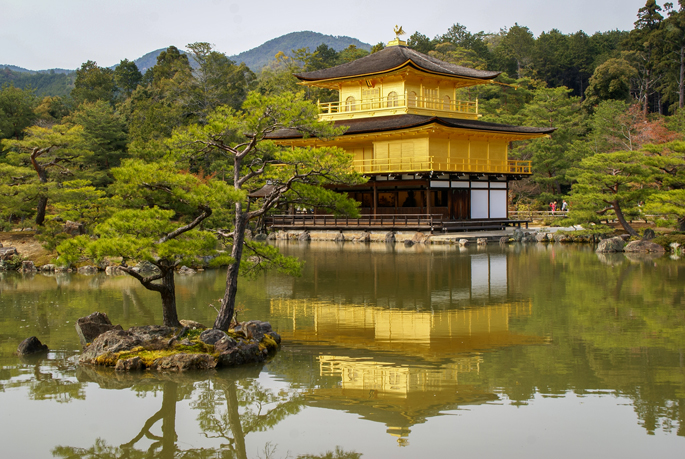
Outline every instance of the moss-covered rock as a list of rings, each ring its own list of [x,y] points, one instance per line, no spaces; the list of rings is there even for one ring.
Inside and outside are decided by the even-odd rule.
[[[264,361],[278,349],[280,342],[280,336],[272,330],[267,322],[251,321],[243,324],[235,330],[230,330],[228,334],[218,330],[206,329],[178,329],[160,326],[133,327],[128,330],[110,330],[95,338],[78,360],[81,364],[112,367],[119,371],[138,371],[143,369],[162,371],[206,370],[221,366],[233,366]]]

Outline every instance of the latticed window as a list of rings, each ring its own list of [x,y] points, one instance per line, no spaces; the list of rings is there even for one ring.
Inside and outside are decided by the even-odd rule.
[[[447,95],[446,94],[443,98],[443,110],[450,110],[451,106],[451,100],[449,96]]]
[[[379,108],[380,104],[380,88],[369,88],[367,89],[362,89],[362,109]]]
[[[393,91],[388,94],[387,99],[387,107],[398,107],[398,96],[397,92]]]
[[[356,109],[356,101],[354,97],[350,96],[346,99],[345,104],[345,111],[355,111]]]
[[[370,101],[374,99],[379,99],[380,97],[380,89],[378,88],[370,88],[368,89],[363,89],[362,92],[362,100],[365,101]]]
[[[425,108],[437,108],[437,101],[438,93],[437,89],[423,88],[423,96],[425,103]]]
[[[417,96],[416,92],[412,91],[410,91],[408,95],[408,98],[407,103],[409,107],[416,107],[417,105]]]

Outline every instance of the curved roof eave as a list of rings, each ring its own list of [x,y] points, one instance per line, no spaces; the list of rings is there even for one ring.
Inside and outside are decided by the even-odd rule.
[[[298,79],[305,81],[329,81],[380,74],[395,70],[410,63],[419,70],[437,75],[478,80],[488,80],[497,77],[501,72],[496,72],[472,69],[443,61],[436,58],[416,51],[405,46],[390,46],[380,51],[350,62],[329,68],[314,71],[295,74]]]
[[[293,75],[304,82],[300,84],[303,84],[311,82],[322,83],[328,83],[340,81],[375,76],[382,74],[394,72],[400,70],[405,67],[410,67],[414,69],[428,74],[454,78],[456,75],[448,73],[442,73],[425,69],[417,65],[412,60],[407,60],[406,62],[396,67],[364,74],[335,77],[326,79],[308,79],[302,76],[307,74],[293,74]],[[457,76],[460,78],[470,80],[476,80],[486,82],[495,78],[503,72],[492,72],[492,76],[485,77]]]
[[[395,115],[385,117],[365,118],[354,120],[343,120],[335,122],[336,126],[348,126],[348,130],[341,136],[366,134],[380,132],[385,132],[424,127],[433,124],[451,128],[470,130],[476,132],[484,132],[530,136],[542,136],[551,134],[557,128],[543,128],[497,124],[476,120],[465,120],[422,115]],[[268,138],[272,140],[291,140],[302,139],[302,134],[295,130],[282,130],[272,133]]]

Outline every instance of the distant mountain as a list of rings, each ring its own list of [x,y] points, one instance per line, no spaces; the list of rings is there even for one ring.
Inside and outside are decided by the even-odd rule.
[[[290,55],[292,50],[308,47],[313,52],[319,45],[323,43],[337,51],[341,51],[351,45],[370,51],[372,46],[357,39],[345,36],[334,36],[308,31],[290,33],[270,40],[257,47],[233,56],[228,57],[236,63],[244,62],[251,70],[256,72],[272,60],[279,51],[283,51],[286,55]],[[141,73],[154,66],[158,55],[167,48],[163,48],[150,52],[139,58],[134,60]],[[195,63],[191,61],[191,65]]]
[[[73,86],[73,82],[76,76],[74,71],[57,71],[62,69],[58,69],[38,71],[32,71],[15,66],[7,65],[0,65],[0,88],[7,84],[18,88],[25,89],[30,88],[34,90],[36,95],[40,97],[47,96],[68,96]]]
[[[287,34],[268,41],[257,47],[233,56],[228,57],[237,63],[244,62],[251,70],[258,72],[261,68],[274,59],[275,55],[281,51],[287,55],[291,55],[291,51],[302,48],[309,48],[312,52],[323,43],[337,51],[341,51],[351,45],[370,51],[372,46],[357,39],[345,36],[332,36],[310,31],[302,31]],[[75,78],[75,70],[59,69],[37,70],[30,70],[16,66],[0,64],[0,84],[12,84],[20,88],[32,87],[38,96],[51,95],[65,96],[69,94]],[[139,58],[134,60],[139,70],[143,73],[155,65],[159,54],[167,48],[163,48],[150,52]],[[191,65],[195,64],[191,58]]]
[[[164,51],[168,48],[162,48],[150,52],[139,58],[134,60],[134,62],[138,68],[140,72],[144,74],[148,69],[152,67],[156,64],[158,55],[163,51]],[[118,64],[111,67],[113,70]],[[185,51],[180,50],[182,54]]]
[[[292,49],[298,49],[307,47],[313,52],[319,45],[323,43],[337,51],[341,51],[351,45],[370,51],[372,46],[357,39],[345,36],[332,36],[310,31],[303,31],[290,33],[268,41],[257,47],[234,56],[230,56],[230,59],[238,63],[244,62],[250,69],[256,72],[272,60],[279,51],[281,51],[290,56]]]
[[[0,64],[0,70],[8,69],[14,72],[34,74],[38,73],[53,74],[67,74],[75,72],[75,70],[62,69],[58,68],[42,70],[35,71],[12,65]]]

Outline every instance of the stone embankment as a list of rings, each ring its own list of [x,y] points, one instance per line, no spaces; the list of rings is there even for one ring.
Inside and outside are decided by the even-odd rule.
[[[490,243],[506,244],[511,242],[526,243],[580,243],[605,244],[607,239],[616,239],[578,231],[555,231],[559,228],[548,228],[525,230],[517,228],[513,230],[438,234],[415,232],[369,231],[279,231],[268,234],[246,235],[257,241],[290,241],[294,242],[327,241],[342,243],[369,243],[402,244],[406,247],[430,244],[453,244],[463,246],[474,244],[481,246]],[[0,243],[0,271],[16,270],[27,273],[40,271],[45,273],[74,272],[88,276],[102,271],[108,275],[126,275],[114,262],[104,262],[98,265],[87,265],[72,269],[52,264],[36,265],[33,261],[25,259],[20,250],[14,247],[3,247]],[[651,229],[647,229],[642,241],[632,241],[641,243],[626,246],[625,252],[660,252],[655,246],[662,247],[651,242],[647,244],[655,235]],[[191,267],[181,266],[178,270],[178,274],[191,275],[208,267],[213,257],[202,257],[197,260],[196,266]],[[157,267],[150,262],[142,261],[134,269],[146,276],[159,272]],[[598,252],[624,251],[620,250],[599,248]],[[680,247],[679,243],[675,248],[672,243],[670,249],[675,253]],[[623,235],[617,239],[627,240],[629,235]]]
[[[499,243],[520,242],[527,243],[550,242],[585,242],[594,243],[599,242],[599,238],[592,235],[588,236],[576,236],[567,233],[530,230],[515,229],[512,231],[472,232],[465,233],[431,234],[419,232],[400,232],[362,231],[358,232],[320,231],[280,231],[272,233],[267,236],[258,234],[265,240],[278,241],[325,241],[363,243],[401,243],[408,247],[419,244],[454,244],[463,245],[472,244],[483,245],[489,243]]]
[[[662,254],[667,251],[663,246],[650,241],[656,236],[650,228],[646,230],[642,240],[626,242],[630,236],[609,237],[572,230],[556,231],[558,228],[549,228],[525,230],[518,229],[503,231],[459,233],[445,234],[427,234],[419,232],[365,232],[313,231],[280,231],[267,235],[257,235],[272,241],[326,241],[360,243],[371,243],[402,244],[406,247],[424,244],[452,244],[461,246],[472,245],[482,246],[491,243],[507,244],[512,243],[536,244],[541,243],[581,243],[598,244],[597,252],[624,252]],[[670,244],[670,249],[675,253],[679,248],[680,244]]]
[[[112,367],[118,371],[140,371],[144,370],[169,371],[203,370],[221,367],[231,367],[251,363],[263,362],[279,348],[281,339],[268,322],[250,321],[238,325],[227,333],[219,330],[209,329],[196,322],[190,321],[181,321],[182,329],[156,325],[134,327],[124,330],[119,326],[112,325],[106,314],[97,312],[77,320],[76,329],[85,349],[79,360],[80,364]]]

